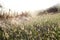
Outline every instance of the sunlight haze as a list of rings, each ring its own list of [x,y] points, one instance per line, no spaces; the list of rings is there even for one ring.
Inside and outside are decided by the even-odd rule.
[[[29,11],[30,10],[31,11],[44,9],[48,8],[58,3],[60,3],[60,0],[0,0],[0,3],[6,8],[18,11],[26,11],[24,10]]]

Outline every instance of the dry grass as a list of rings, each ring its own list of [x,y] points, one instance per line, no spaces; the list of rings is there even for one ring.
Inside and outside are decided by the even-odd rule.
[[[14,23],[16,24],[12,24],[13,22],[12,23],[10,19],[10,21],[8,20],[4,20],[4,21],[0,23],[1,24],[0,27],[0,40],[60,40],[60,14],[56,14],[50,15],[52,14],[48,14],[46,15],[42,15],[33,17],[30,21],[23,21],[25,22],[21,21],[23,22],[16,21],[19,22],[18,24]]]

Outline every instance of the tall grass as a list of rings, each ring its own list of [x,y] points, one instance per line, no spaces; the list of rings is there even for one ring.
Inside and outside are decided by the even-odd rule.
[[[15,24],[12,24],[6,20],[2,23],[1,22],[2,25],[0,27],[0,40],[60,40],[60,14],[56,14],[52,15],[48,14],[48,15],[37,16],[28,22],[27,21],[22,23],[17,24],[19,25]]]

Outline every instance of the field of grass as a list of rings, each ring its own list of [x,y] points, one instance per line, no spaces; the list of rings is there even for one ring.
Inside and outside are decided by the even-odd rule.
[[[51,15],[52,14],[48,14],[44,15],[46,14],[42,15],[33,17],[28,23],[28,21],[21,23],[17,24],[19,25],[15,24],[11,24],[9,21],[5,20],[3,21],[5,22],[1,23],[3,25],[0,25],[0,40],[60,40],[60,12],[59,14],[55,14]]]

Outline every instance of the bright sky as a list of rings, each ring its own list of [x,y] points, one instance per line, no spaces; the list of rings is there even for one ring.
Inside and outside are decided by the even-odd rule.
[[[60,0],[0,0],[0,3],[3,4],[4,7],[9,9],[9,8],[13,10],[20,11],[28,10],[26,11],[30,10],[32,11],[35,10],[39,10],[48,8],[58,3],[60,3]]]

